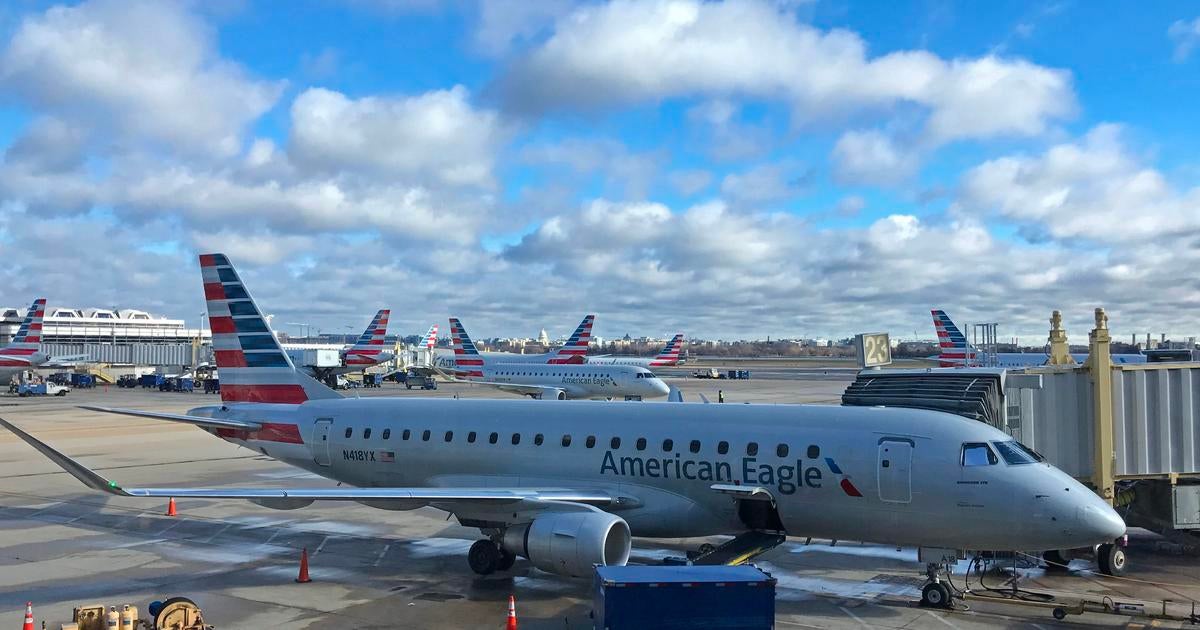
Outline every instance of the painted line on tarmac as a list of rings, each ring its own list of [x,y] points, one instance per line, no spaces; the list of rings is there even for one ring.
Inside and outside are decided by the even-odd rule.
[[[380,565],[391,546],[391,543],[389,543],[384,545],[383,549],[381,551],[378,555],[372,566],[376,567],[380,566]]]
[[[959,629],[960,627],[950,621],[935,613],[926,611],[926,613],[933,618],[951,628]]]
[[[838,605],[837,608],[855,621],[860,625],[865,628],[869,628],[869,625],[856,615],[848,609],[842,606]]]

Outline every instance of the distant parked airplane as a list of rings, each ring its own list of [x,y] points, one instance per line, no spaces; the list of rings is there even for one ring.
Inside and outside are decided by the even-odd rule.
[[[89,358],[86,354],[52,357],[41,351],[43,323],[46,307],[46,298],[38,298],[33,302],[17,332],[13,337],[9,344],[0,349],[0,383],[8,383],[14,375],[25,371],[42,367],[50,367],[69,366]]]
[[[495,363],[574,364],[584,363],[590,341],[595,315],[590,314],[585,316],[566,343],[560,348],[552,352],[533,354],[527,354],[496,352],[480,352],[481,357],[487,362]],[[434,359],[435,367],[445,370],[452,370],[456,367],[454,354],[448,353],[439,353]]]
[[[679,365],[681,357],[684,335],[680,333],[675,335],[657,355],[651,358],[645,357],[595,356],[586,357],[586,363],[596,365],[631,365],[650,368],[672,366]]]
[[[983,355],[967,341],[966,337],[943,310],[933,308],[932,313],[935,330],[939,339],[940,354],[931,358],[937,360],[940,367],[949,367],[980,366],[984,359]],[[997,367],[1018,368],[1045,365],[1049,357],[1044,353],[995,353]],[[1146,362],[1146,355],[1114,353],[1111,360],[1117,364],[1133,364]],[[1072,352],[1071,356],[1079,363],[1086,361],[1088,354]]]

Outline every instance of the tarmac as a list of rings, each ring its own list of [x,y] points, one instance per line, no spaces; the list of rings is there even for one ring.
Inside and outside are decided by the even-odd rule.
[[[52,628],[69,619],[73,605],[135,603],[143,612],[150,601],[185,595],[200,604],[207,622],[219,628],[503,628],[509,594],[513,594],[521,628],[591,628],[591,586],[588,580],[572,580],[544,573],[519,560],[513,570],[480,578],[467,567],[466,549],[480,536],[434,509],[399,512],[320,504],[294,511],[276,511],[238,501],[178,500],[178,517],[166,517],[164,501],[123,499],[90,491],[6,431],[0,435],[0,623],[18,627],[27,601],[33,601],[35,617]],[[214,401],[214,396],[112,388],[75,391],[65,398],[27,399],[0,396],[0,415],[125,486],[327,485],[331,483],[215,438],[187,425],[84,411],[74,405],[93,404],[179,412]],[[968,601],[969,610],[936,611],[915,607],[923,575],[914,550],[853,543],[794,539],[755,560],[777,579],[777,628],[875,628],[1150,627],[1148,619],[1090,613],[1055,622],[1049,610],[996,601]],[[1175,612],[1200,599],[1200,560],[1150,533],[1134,529],[1127,580],[1100,577],[1087,560],[1074,560],[1068,573],[1018,567],[1022,588],[1054,594],[1060,601],[1170,601]],[[669,378],[691,401],[703,394],[715,403],[722,389],[727,405],[745,402],[837,404],[851,374],[773,369],[771,377],[738,382]],[[631,562],[654,563],[718,539],[636,540]],[[479,385],[444,384],[435,392],[419,392],[390,384],[358,395],[504,397]],[[300,553],[308,548],[312,583],[295,584]],[[991,573],[986,586],[1002,587],[1011,577]],[[1154,622],[1154,627],[1184,627],[1180,622]]]

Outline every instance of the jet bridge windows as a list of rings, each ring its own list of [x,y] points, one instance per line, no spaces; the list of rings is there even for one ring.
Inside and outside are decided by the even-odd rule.
[[[983,466],[994,465],[998,463],[998,458],[987,443],[980,442],[978,443],[964,443],[962,447],[962,453],[961,462],[963,467]]]

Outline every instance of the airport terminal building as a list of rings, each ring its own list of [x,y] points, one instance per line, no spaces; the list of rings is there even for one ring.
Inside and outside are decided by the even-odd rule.
[[[211,346],[211,332],[205,328],[188,328],[183,320],[160,317],[138,309],[79,308],[51,306],[46,310],[43,327],[43,351],[53,356],[88,355],[98,362],[115,364],[162,365],[185,365],[194,363],[196,352],[206,353]],[[28,307],[0,307],[0,344],[7,343],[16,334]]]

